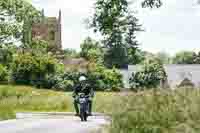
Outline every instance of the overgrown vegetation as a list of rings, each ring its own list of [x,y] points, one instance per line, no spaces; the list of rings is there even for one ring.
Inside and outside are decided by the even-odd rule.
[[[137,90],[146,88],[150,89],[151,88],[155,88],[162,84],[160,83],[166,81],[167,77],[165,70],[163,66],[163,65],[159,59],[155,58],[151,58],[144,61],[144,62],[141,66],[137,66],[142,68],[137,72],[133,73],[131,78],[130,80],[130,84],[132,89],[137,91]]]
[[[0,3],[0,15],[1,13],[0,20],[0,31],[1,29],[0,36],[0,44],[5,43],[10,43],[14,41],[14,39],[21,40],[25,43],[26,43],[30,42],[31,38],[30,33],[31,26],[34,21],[38,21],[40,16],[41,15],[39,11],[29,3],[24,0],[1,0]],[[22,24],[23,22],[23,26]]]
[[[91,21],[91,26],[94,30],[94,32],[99,32],[103,37],[103,45],[106,50],[104,57],[104,63],[107,67],[111,68],[114,67],[118,68],[122,68],[126,66],[128,62],[128,53],[129,55],[128,49],[132,49],[131,54],[135,56],[135,51],[138,49],[137,44],[135,33],[136,35],[136,31],[140,31],[140,25],[138,24],[138,20],[134,14],[130,11],[129,4],[127,0],[97,0],[95,3],[95,12]]]
[[[112,133],[196,133],[200,132],[200,128],[199,123],[200,118],[199,114],[200,108],[199,102],[200,98],[200,91],[195,89],[187,88],[183,88],[175,91],[169,90],[154,90],[142,92],[135,94],[127,94],[126,97],[120,97],[121,100],[119,100],[117,105],[115,105],[115,110],[112,116],[113,120],[109,132]]]
[[[46,76],[49,74],[55,73],[55,71],[57,63],[55,59],[50,56],[44,54],[43,56],[37,55],[33,55],[30,53],[23,53],[25,54],[20,54],[16,55],[12,63],[11,68],[11,80],[15,83],[23,84],[42,85],[43,80],[44,81]],[[39,83],[40,81],[41,83]]]
[[[200,62],[200,52],[196,53],[192,51],[180,51],[182,52],[178,52],[174,57],[172,61],[174,64],[199,64]]]
[[[156,89],[135,93],[97,93],[95,97],[94,104],[94,110],[99,112],[112,114],[112,119],[110,127],[108,129],[110,133],[128,133],[132,132],[137,133],[189,133],[187,132],[198,133],[200,130],[199,123],[200,117],[199,115],[200,107],[199,103],[200,99],[200,90],[189,88],[182,88],[177,90],[162,90]],[[43,90],[39,90],[31,87],[23,86],[0,86],[0,119],[6,119],[15,118],[15,111],[49,111],[47,112],[56,111],[73,111],[73,109],[71,93],[64,93],[52,91]]]
[[[99,64],[93,63],[92,62],[89,66],[88,73],[88,78],[90,82],[92,87],[96,90],[105,91],[105,90],[110,91],[121,91],[119,90],[124,87],[123,86],[122,76],[118,70],[114,68],[112,69],[108,69],[104,66]]]
[[[99,42],[96,41],[89,37],[87,37],[80,46],[81,47],[80,56],[84,58],[89,61],[94,62],[101,64],[105,61],[103,61],[104,51],[102,47]]]
[[[2,81],[6,81],[7,79],[8,73],[7,72],[7,68],[4,66],[0,64],[0,83]]]
[[[70,112],[74,111],[73,108],[73,103],[72,94],[69,92],[67,93],[48,90],[39,89],[39,90],[35,88],[26,86],[16,86],[0,85],[0,120],[15,118],[15,112],[23,111],[27,111],[52,112],[58,111],[59,112]],[[94,105],[94,111],[99,112],[105,113],[110,112],[113,110],[112,105],[114,101],[117,101],[117,97],[118,93],[97,93],[95,94]]]
[[[42,90],[38,90],[34,88],[25,86],[6,86],[8,85],[2,86],[1,84],[0,89],[0,119],[5,119],[14,118],[15,116],[15,112],[18,111],[70,111],[72,105],[70,97],[70,95],[53,91]]]
[[[53,90],[36,89],[32,87],[22,86],[0,85],[0,120],[10,119],[15,118],[15,112],[22,111],[40,111],[51,112],[60,111],[69,112],[73,111],[73,100],[70,92],[57,92],[52,90],[71,91],[74,85],[78,82],[79,72],[64,72],[64,67],[51,52],[51,46],[46,42],[42,40],[32,40],[31,31],[32,25],[35,21],[39,21],[42,14],[34,8],[31,4],[21,0],[0,0],[0,82],[5,81],[20,84],[33,85],[42,88],[48,88]],[[104,38],[101,43],[105,46],[103,48],[100,43],[88,38],[81,44],[81,53],[68,49],[62,51],[66,58],[82,57],[89,61],[89,65],[86,73],[90,82],[94,89],[103,91],[107,90],[118,91],[123,87],[122,81],[122,77],[115,67],[121,68],[129,64],[138,64],[145,60],[141,71],[134,73],[131,81],[133,89],[148,88],[156,88],[161,81],[165,80],[166,76],[162,63],[167,63],[171,60],[178,64],[198,64],[200,61],[200,53],[188,52],[182,52],[177,54],[173,59],[169,59],[168,54],[158,54],[162,62],[149,59],[148,55],[155,56],[150,53],[139,50],[136,38],[136,31],[141,31],[139,21],[129,9],[129,3],[125,0],[97,0],[95,4],[95,13],[93,17],[92,26],[95,32],[100,32]],[[98,92],[94,100],[94,111],[99,112],[112,114],[112,122],[108,132],[113,133],[199,133],[200,129],[199,123],[200,119],[200,103],[200,91],[192,89],[181,89],[176,91],[151,89],[147,91],[135,93],[132,92],[128,93],[109,93]],[[160,7],[163,3],[159,0],[143,0],[142,7]],[[13,40],[21,41],[22,45],[18,47],[13,44]]]
[[[103,91],[121,91],[119,90],[124,87],[123,86],[122,76],[118,70],[113,68],[114,69],[108,69],[102,65],[94,63],[90,63],[88,66],[88,70],[84,75],[87,77],[88,82],[90,85],[94,90]],[[64,91],[73,91],[73,87],[79,82],[78,80],[81,74],[82,75],[83,73],[81,72],[71,71],[66,71],[66,72],[49,75],[48,76],[45,81],[43,87],[51,89],[54,89]]]

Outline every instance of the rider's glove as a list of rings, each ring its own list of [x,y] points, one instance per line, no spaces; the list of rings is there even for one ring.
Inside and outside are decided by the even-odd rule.
[[[92,101],[92,97],[90,95],[88,99],[90,100],[88,101]]]
[[[79,97],[77,95],[74,99],[77,101],[78,101]]]

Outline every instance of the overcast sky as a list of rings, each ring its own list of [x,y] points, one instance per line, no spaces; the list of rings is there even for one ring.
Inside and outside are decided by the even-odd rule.
[[[183,50],[191,50],[200,51],[200,5],[198,5],[198,0],[163,0],[164,4],[161,8],[157,9],[142,9],[137,2],[132,5],[131,9],[139,11],[137,15],[140,20],[140,22],[143,26],[144,32],[138,34],[138,39],[141,45],[142,49],[152,52],[164,51],[173,54],[178,51]],[[99,35],[96,35],[91,31],[87,29],[84,23],[84,19],[92,16],[93,8],[93,4],[95,0],[32,0],[34,5],[39,8],[45,8],[45,16],[58,16],[59,9],[63,10],[62,11],[62,42],[64,48],[72,48],[79,49],[81,43],[85,37],[90,36],[94,37],[99,38]]]

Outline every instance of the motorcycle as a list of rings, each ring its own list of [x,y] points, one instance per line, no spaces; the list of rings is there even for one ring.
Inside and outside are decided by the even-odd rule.
[[[88,115],[89,113],[89,101],[88,103],[89,99],[89,96],[87,96],[84,94],[80,94],[79,97],[78,102],[79,100],[80,110],[80,115],[81,121],[87,121],[87,117],[90,115]]]

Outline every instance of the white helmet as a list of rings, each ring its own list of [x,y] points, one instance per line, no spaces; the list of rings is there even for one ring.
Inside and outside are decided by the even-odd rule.
[[[85,81],[86,79],[86,77],[84,76],[80,76],[79,79],[80,83],[81,81]]]

